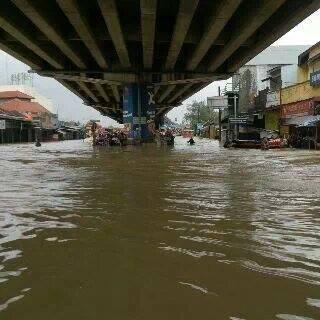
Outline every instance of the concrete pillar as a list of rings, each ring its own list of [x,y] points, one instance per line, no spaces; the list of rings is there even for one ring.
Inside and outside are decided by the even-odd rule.
[[[155,106],[153,98],[153,88],[148,86],[145,84],[129,84],[124,87],[123,94],[123,122],[127,129],[128,133],[128,140],[132,142],[152,142],[154,139],[154,128],[155,110]]]
[[[155,127],[157,130],[161,128],[160,127],[164,125],[164,115],[160,115],[160,116],[158,115],[155,119]]]
[[[32,142],[33,138],[32,140],[32,128],[29,128],[27,129],[28,131],[27,137],[28,135],[27,139],[27,142]]]

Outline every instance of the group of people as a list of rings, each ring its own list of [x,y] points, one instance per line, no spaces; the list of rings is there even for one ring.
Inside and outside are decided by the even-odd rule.
[[[174,145],[174,142],[175,136],[171,129],[159,129],[161,130],[156,130],[155,135],[157,143],[158,142],[160,142],[160,144],[169,145]]]
[[[95,145],[104,146],[121,146],[125,145],[127,140],[127,136],[124,132],[119,130],[120,131],[103,131],[99,132],[98,136],[97,136],[95,141]]]

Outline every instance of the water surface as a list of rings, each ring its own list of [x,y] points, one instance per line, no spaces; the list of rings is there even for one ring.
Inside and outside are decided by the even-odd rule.
[[[174,148],[160,148],[153,145],[131,148],[94,148],[81,141],[74,141],[44,144],[40,149],[28,144],[0,146],[0,320],[113,319],[120,320],[207,319],[283,319],[287,320],[320,319],[320,153],[307,151],[277,150],[265,152],[258,150],[227,150],[219,148],[217,141],[197,140],[195,146],[188,146],[185,140],[178,138]]]

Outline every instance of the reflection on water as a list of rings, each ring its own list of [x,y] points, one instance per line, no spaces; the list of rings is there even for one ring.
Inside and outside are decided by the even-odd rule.
[[[82,142],[48,143],[37,149],[31,145],[1,146],[0,223],[0,313],[1,319],[129,319],[320,319],[320,153],[300,151],[223,150],[214,141],[198,140],[195,146],[188,146],[184,140],[178,139],[174,148],[159,148],[153,145],[133,148],[95,149]]]

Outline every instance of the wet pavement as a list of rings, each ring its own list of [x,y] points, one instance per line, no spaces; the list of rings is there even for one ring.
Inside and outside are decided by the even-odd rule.
[[[28,144],[0,146],[0,320],[101,319],[139,320],[188,319],[282,319],[287,320],[320,319],[320,152],[281,150],[263,152],[259,150],[224,150],[215,141],[199,140],[191,147],[180,137],[174,147],[158,147],[154,145],[120,148],[94,148],[80,140],[43,144],[40,149]]]

